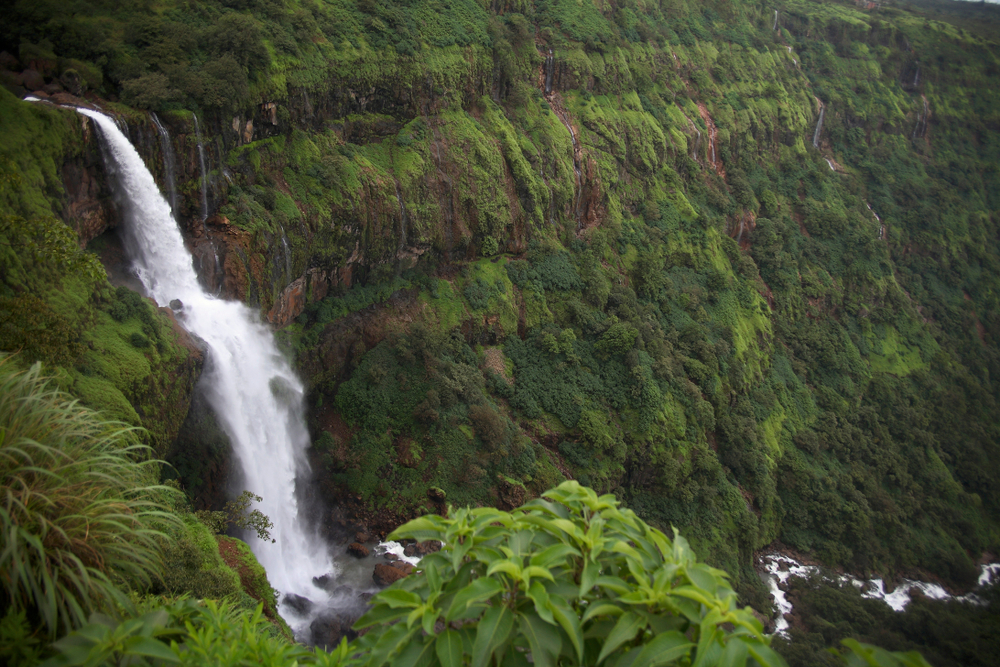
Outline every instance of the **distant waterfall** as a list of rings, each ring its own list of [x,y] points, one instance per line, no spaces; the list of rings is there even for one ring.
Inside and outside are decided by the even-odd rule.
[[[920,72],[920,68],[918,64],[914,79],[913,84],[914,87],[918,85],[919,83]]]
[[[161,150],[163,155],[165,175],[168,191],[168,199],[172,213],[176,218],[178,212],[175,176],[176,170],[176,162],[173,147],[168,132],[154,112],[150,114],[160,136]]]
[[[199,284],[192,261],[169,207],[138,153],[111,119],[95,111],[79,108],[98,127],[110,177],[123,215],[126,248],[149,295],[161,306],[179,298],[183,305],[179,315],[186,328],[206,341],[210,351],[203,381],[207,382],[208,398],[232,444],[244,476],[244,487],[263,497],[259,509],[273,521],[273,544],[251,536],[248,541],[273,585],[283,593],[294,593],[316,597],[323,595],[311,578],[332,572],[333,566],[325,547],[303,528],[295,490],[297,472],[308,468],[304,453],[310,442],[303,415],[303,387],[276,345],[272,334],[249,308],[238,302],[217,299],[206,293]]]
[[[814,147],[818,148],[825,112],[825,106],[817,97],[817,101],[820,106],[820,111],[818,121],[815,129],[812,143]]]
[[[207,185],[208,174],[206,169],[205,156],[201,132],[197,116],[192,113],[196,135],[201,177],[201,217],[202,221],[206,220],[208,216]]]
[[[775,31],[777,27],[778,15],[778,10],[774,10],[774,21],[772,29],[772,31]]]

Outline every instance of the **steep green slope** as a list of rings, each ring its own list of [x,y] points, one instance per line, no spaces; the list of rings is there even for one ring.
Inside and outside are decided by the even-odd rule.
[[[586,3],[288,2],[114,5],[22,2],[4,10],[3,41],[20,59],[79,95],[86,85],[101,95],[160,112],[176,138],[186,230],[226,247],[226,293],[251,301],[278,324],[309,385],[319,483],[331,499],[396,520],[452,502],[514,506],[568,475],[618,496],[650,522],[680,527],[709,561],[733,570],[745,599],[767,606],[751,566],[751,553],[775,541],[857,571],[928,570],[958,583],[970,583],[977,555],[1000,546],[998,538],[997,305],[998,116],[996,42],[896,6],[870,10],[839,2]],[[202,225],[192,108],[207,133],[213,218]],[[143,153],[161,170],[154,140]]]

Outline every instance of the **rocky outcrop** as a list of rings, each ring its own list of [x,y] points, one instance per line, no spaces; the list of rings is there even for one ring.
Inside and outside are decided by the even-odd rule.
[[[380,563],[375,566],[372,578],[375,584],[381,587],[386,587],[412,573],[414,567],[408,563],[401,561],[396,561],[391,563]]]
[[[362,544],[355,542],[346,547],[349,554],[358,558],[364,558],[370,555],[369,549]]]

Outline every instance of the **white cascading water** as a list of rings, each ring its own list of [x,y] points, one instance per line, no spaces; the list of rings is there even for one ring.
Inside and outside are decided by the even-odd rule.
[[[177,299],[182,302],[181,318],[187,329],[208,342],[210,362],[205,372],[209,388],[209,400],[230,440],[244,473],[245,487],[263,498],[258,508],[272,520],[274,544],[252,536],[247,540],[275,588],[284,593],[294,593],[314,600],[322,595],[311,579],[335,571],[327,548],[317,537],[306,532],[300,519],[295,490],[296,472],[307,467],[303,454],[310,443],[303,416],[303,387],[274,342],[273,335],[243,303],[218,299],[206,293],[199,284],[192,261],[169,207],[138,153],[110,118],[92,110],[77,108],[97,125],[103,138],[108,167],[119,189],[128,250],[147,293],[161,306]]]

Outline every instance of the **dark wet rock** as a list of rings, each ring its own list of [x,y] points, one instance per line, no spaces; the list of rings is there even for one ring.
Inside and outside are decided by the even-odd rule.
[[[360,530],[355,534],[355,542],[359,543],[364,544],[372,540],[372,537],[366,531]]]
[[[307,598],[291,593],[285,595],[282,601],[284,605],[292,609],[302,615],[308,614],[314,606],[313,602]]]
[[[174,299],[169,302],[169,306],[172,310],[177,311],[182,310],[184,306],[181,300],[177,299]]]
[[[368,548],[358,542],[354,542],[348,546],[347,551],[350,554],[358,558],[364,558],[369,556],[370,552]]]
[[[312,577],[313,584],[318,587],[329,592],[334,588],[335,580],[331,574],[327,574],[316,577]]]
[[[356,618],[345,614],[328,611],[311,622],[310,629],[312,643],[318,647],[333,648],[340,642],[341,638],[345,637],[349,640],[354,639],[358,633],[351,628]]]
[[[434,540],[427,540],[429,541],[410,543],[404,549],[404,555],[408,557],[422,557],[430,553],[436,552],[440,550],[442,546],[441,542]]]

